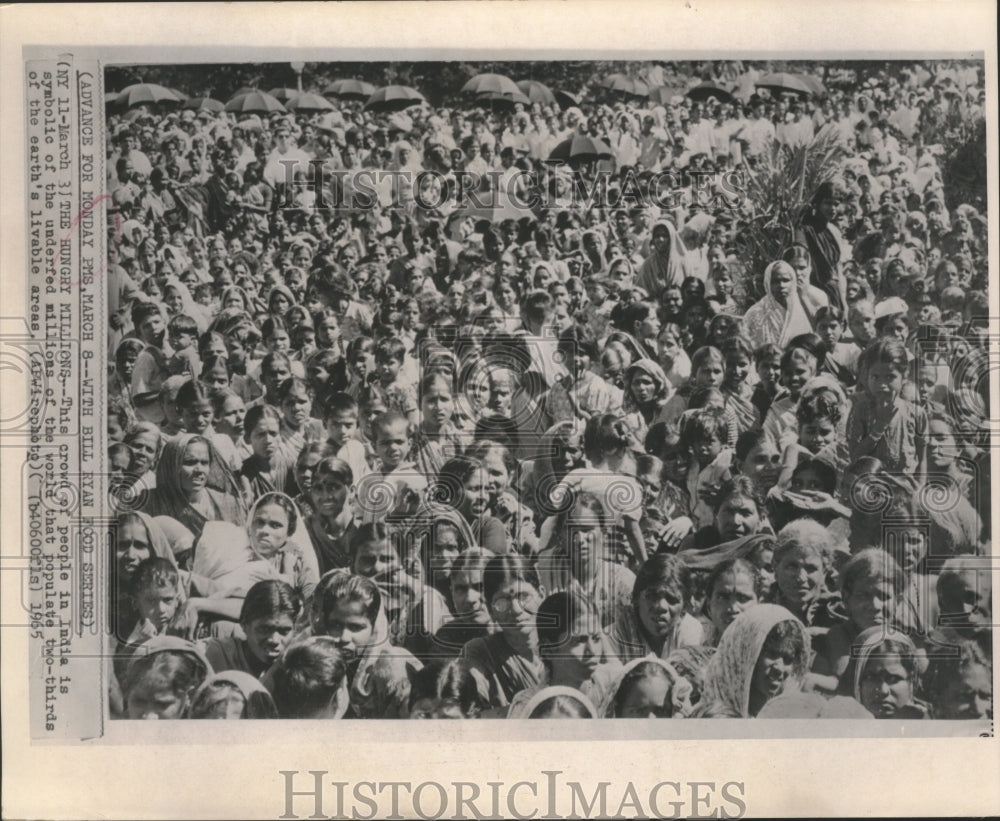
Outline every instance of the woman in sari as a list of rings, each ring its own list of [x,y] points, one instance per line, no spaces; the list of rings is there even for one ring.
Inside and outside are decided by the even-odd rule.
[[[150,493],[143,510],[150,516],[170,516],[185,525],[196,537],[200,536],[206,524],[211,521],[230,522],[241,526],[246,519],[246,512],[238,485],[225,463],[208,440],[198,435],[183,433],[165,443],[156,468],[156,488]]]
[[[709,662],[706,672],[705,689],[697,711],[697,717],[725,718],[755,718],[766,703],[779,695],[800,690],[807,671],[809,655],[809,638],[803,625],[785,607],[769,604],[756,604],[737,616],[723,634],[717,651]]]
[[[812,328],[799,296],[795,271],[787,262],[777,261],[769,265],[764,274],[765,296],[749,308],[743,319],[744,331],[754,349],[769,343],[783,347],[797,335],[811,332]]]
[[[837,191],[833,182],[824,182],[818,187],[810,205],[802,219],[796,233],[796,240],[807,248],[812,260],[811,283],[825,291],[831,305],[837,305],[842,311],[846,310],[839,269],[843,242],[838,229],[832,222],[837,212]]]
[[[652,228],[650,241],[651,252],[640,268],[637,280],[637,284],[653,297],[658,299],[666,287],[679,286],[688,275],[686,260],[686,249],[675,227],[669,220],[661,219]]]

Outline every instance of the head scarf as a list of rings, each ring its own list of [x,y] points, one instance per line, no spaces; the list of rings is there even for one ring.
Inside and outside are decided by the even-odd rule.
[[[139,519],[146,531],[152,556],[165,559],[176,566],[176,561],[170,539],[159,522],[168,521],[168,517],[152,517],[140,511],[130,511],[119,514],[119,520],[126,516],[133,516]]]
[[[675,286],[679,287],[687,275],[686,249],[673,223],[665,219],[656,221],[651,230],[650,238],[658,228],[665,228],[670,239],[663,250],[651,252],[640,268],[637,283],[657,300],[666,287]]]
[[[233,498],[239,510],[243,508],[242,496],[234,477],[209,440],[202,436],[188,433],[183,433],[167,441],[160,455],[156,471],[156,493],[158,504],[157,513],[177,519],[193,533],[200,533],[208,519],[189,503],[179,481],[184,458],[187,448],[195,439],[206,444],[209,452],[210,463],[206,487]]]
[[[152,518],[152,523],[160,528],[168,542],[170,550],[174,556],[188,552],[192,549],[194,542],[194,536],[189,529],[180,522],[169,516],[157,516]]]
[[[163,283],[162,290],[165,301],[167,288],[172,288],[178,291],[181,297],[181,308],[180,313],[189,317],[195,322],[199,334],[208,329],[209,319],[203,307],[195,302],[187,286],[177,276],[168,276]]]
[[[651,655],[640,658],[634,659],[625,665],[607,692],[604,702],[600,706],[600,714],[605,717],[615,717],[615,704],[619,691],[630,673],[642,664],[652,664],[658,666],[664,670],[670,682],[670,695],[673,717],[679,718],[687,716],[691,711],[690,697],[692,692],[692,685],[678,673],[670,663]]]
[[[706,673],[705,690],[702,699],[707,716],[720,717],[748,718],[753,674],[766,639],[772,628],[785,621],[793,622],[799,629],[804,648],[808,651],[810,640],[805,628],[793,614],[785,608],[775,604],[757,604],[740,613],[722,635],[717,651],[710,661]],[[792,673],[800,678],[807,672],[803,669]]]
[[[267,299],[268,312],[270,312],[272,298],[277,294],[283,294],[289,302],[289,307],[297,303],[297,299],[288,287],[281,283],[276,283],[271,288],[268,294]]]
[[[789,340],[798,335],[812,332],[812,328],[801,302],[794,270],[786,263],[779,261],[770,264],[765,271],[764,280],[765,296],[747,310],[743,322],[746,334],[754,350],[765,343],[773,343],[783,348]],[[787,306],[782,307],[772,294],[772,277],[777,265],[787,265],[791,271],[794,287],[788,298]]]
[[[428,542],[433,536],[433,530],[437,525],[446,524],[454,528],[465,545],[464,550],[478,546],[471,527],[463,515],[452,507],[431,501],[422,504],[414,513],[404,529],[402,545],[405,551],[420,551],[424,542],[423,536],[428,536]]]
[[[905,651],[915,656],[916,650],[914,643],[906,634],[894,631],[883,624],[878,624],[863,631],[858,636],[852,647],[851,665],[853,665],[853,673],[848,680],[853,688],[853,697],[861,704],[861,684],[865,668],[877,647],[885,641],[890,640],[903,646]]]
[[[637,374],[642,373],[650,377],[656,387],[655,401],[661,402],[666,399],[671,386],[661,366],[653,360],[648,358],[642,358],[629,365],[625,372],[625,383],[627,387],[624,399],[625,410],[634,410],[635,402],[630,389],[631,383]]]
[[[548,686],[539,690],[529,701],[522,712],[515,717],[529,717],[538,706],[548,699],[562,696],[574,700],[583,706],[591,718],[598,718],[598,711],[591,701],[579,690],[565,686]]]
[[[827,698],[815,692],[797,692],[779,695],[766,703],[758,714],[758,718],[814,719],[819,718],[864,719],[874,718],[856,699],[843,696],[835,696]]]
[[[172,652],[191,656],[203,666],[207,676],[213,673],[212,667],[204,653],[198,645],[180,637],[162,634],[148,640],[136,648],[129,665],[130,670],[141,658],[164,652]]]
[[[197,577],[196,583],[203,594],[217,596],[242,598],[253,585],[262,580],[277,579],[278,575],[269,562],[258,557],[251,550],[246,532],[235,525],[225,522],[207,522],[197,543],[191,572]]]

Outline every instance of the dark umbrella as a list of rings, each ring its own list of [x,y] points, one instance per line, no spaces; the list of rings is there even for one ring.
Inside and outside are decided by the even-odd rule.
[[[119,93],[116,103],[129,107],[145,104],[168,103],[177,103],[181,102],[173,91],[166,87],[153,83],[138,83],[126,87]]]
[[[559,163],[568,163],[572,165],[582,164],[599,160],[613,158],[613,152],[605,143],[598,139],[587,135],[575,134],[574,136],[556,145],[548,157],[548,162]]]
[[[462,94],[479,94],[488,93],[511,94],[520,93],[517,84],[507,76],[493,73],[483,73],[473,77],[464,84],[461,90]]]
[[[213,98],[207,97],[191,97],[184,102],[183,108],[193,110],[197,112],[202,111],[206,111],[212,113],[218,113],[223,111],[225,107],[224,103]]]
[[[601,81],[600,85],[610,91],[628,96],[641,97],[646,97],[649,92],[649,88],[647,84],[641,80],[624,74],[613,74]]]
[[[301,92],[296,89],[285,87],[271,89],[268,93],[276,99],[277,99],[284,104],[286,104],[300,94]]]
[[[336,80],[323,89],[323,94],[329,96],[335,96],[342,99],[367,100],[377,88],[373,84],[357,79],[350,78]]]
[[[686,92],[686,96],[692,100],[702,102],[714,97],[718,101],[724,103],[731,103],[735,101],[732,92],[712,82],[703,82],[693,87]]]
[[[234,96],[225,106],[226,112],[269,114],[273,112],[285,112],[286,110],[282,103],[271,95],[265,92],[256,90],[245,94]]]
[[[554,95],[557,103],[564,109],[572,107],[579,107],[581,101],[579,96],[563,90],[555,90]]]
[[[514,105],[519,103],[526,106],[530,106],[530,102],[529,98],[519,91],[514,93],[482,92],[476,95],[475,102],[476,105],[488,108],[508,108],[512,109]]]
[[[378,89],[370,96],[364,106],[365,110],[380,112],[392,112],[401,111],[409,107],[427,102],[424,97],[419,91],[407,86],[395,85],[390,85]]]
[[[314,93],[306,92],[301,92],[287,102],[287,107],[289,110],[305,112],[320,112],[333,110],[334,106],[326,98]]]
[[[532,80],[525,80],[517,83],[519,90],[528,98],[531,103],[538,103],[542,105],[552,105],[556,104],[556,98],[551,89],[547,86],[539,82]]]
[[[782,93],[793,93],[803,96],[807,96],[813,92],[801,76],[794,74],[781,72],[764,75],[755,82],[756,88],[765,88],[773,92]]]

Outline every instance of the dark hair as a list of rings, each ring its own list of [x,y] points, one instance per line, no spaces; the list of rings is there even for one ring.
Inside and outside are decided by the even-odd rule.
[[[481,707],[477,682],[468,663],[463,659],[458,658],[446,660],[434,660],[413,675],[410,682],[409,706],[411,710],[418,701],[425,698],[448,702],[458,706],[463,716],[472,717],[478,713]]]
[[[622,418],[614,414],[594,415],[587,420],[583,437],[583,445],[585,453],[591,461],[598,461],[602,459],[605,452],[620,450],[629,446],[630,441],[626,427]]]
[[[667,716],[672,715],[673,706],[670,694],[673,682],[663,665],[655,661],[647,660],[636,665],[622,678],[613,696],[614,716],[622,716],[625,700],[630,689],[640,682],[651,680],[661,680],[668,683],[668,693],[662,706],[667,712]]]
[[[800,425],[808,425],[822,419],[827,419],[836,424],[840,421],[843,410],[842,398],[831,388],[823,387],[812,391],[801,397],[796,407],[796,417]]]
[[[469,478],[484,467],[482,461],[468,456],[457,456],[450,459],[442,466],[432,489],[432,495],[435,500],[452,507],[459,508],[465,499],[464,487]]]
[[[805,673],[808,662],[809,650],[804,643],[803,632],[800,625],[793,618],[777,623],[772,627],[764,641],[758,658],[766,654],[783,657],[788,656],[792,657],[796,674],[800,676]]]
[[[751,580],[755,595],[760,599],[764,592],[761,588],[762,580],[758,568],[747,558],[734,557],[721,561],[710,571],[704,581],[703,588],[705,595],[704,609],[707,616],[710,599],[715,586],[724,575],[731,572],[735,575],[737,572],[746,574]]]
[[[289,646],[274,672],[273,681],[273,696],[280,718],[306,718],[314,716],[329,705],[331,700],[339,690],[347,673],[347,665],[339,649],[330,640],[322,641],[314,638]]]
[[[681,442],[685,448],[691,448],[691,443],[699,439],[714,438],[725,444],[728,438],[728,421],[725,409],[716,407],[709,407],[696,410],[682,418],[680,434]]]
[[[251,439],[251,435],[256,426],[266,419],[276,422],[280,428],[282,420],[281,415],[273,406],[266,404],[259,404],[251,407],[247,410],[244,422],[244,439],[248,444]]]
[[[365,617],[374,625],[382,605],[382,596],[375,582],[366,577],[341,571],[332,571],[326,581],[322,579],[315,592],[312,606],[314,631],[320,634],[325,634],[327,617],[341,599],[361,602],[364,608]]]
[[[589,327],[581,325],[575,325],[566,329],[559,335],[557,343],[557,350],[564,358],[569,355],[574,355],[578,352],[587,356],[593,361],[597,361],[600,357],[600,352],[596,336]]]
[[[212,393],[208,387],[203,383],[194,379],[190,379],[182,384],[178,390],[174,400],[176,407],[180,410],[191,407],[199,403],[206,403],[211,404],[212,400]]]
[[[295,532],[298,522],[298,517],[295,506],[291,499],[283,493],[271,491],[264,494],[255,502],[251,510],[251,515],[265,505],[275,504],[284,510],[288,519],[288,533],[291,534]]]
[[[131,592],[133,596],[137,596],[144,590],[169,587],[179,590],[179,575],[176,567],[170,560],[156,556],[152,556],[140,562],[133,573],[130,583]]]
[[[905,346],[897,337],[876,337],[862,353],[862,362],[865,369],[869,369],[874,365],[880,363],[889,365],[901,373],[906,374],[908,370],[908,359]]]
[[[736,460],[742,463],[748,457],[750,452],[765,440],[766,436],[762,428],[752,428],[739,434],[735,447],[735,456]]]
[[[483,588],[487,606],[491,608],[493,598],[501,587],[513,581],[520,581],[529,584],[537,590],[542,586],[535,569],[528,560],[517,554],[502,554],[493,556],[486,564],[483,570]]]
[[[835,467],[825,460],[817,458],[806,458],[800,460],[793,471],[792,478],[807,470],[811,470],[817,474],[823,484],[823,491],[832,495],[836,490],[837,482],[837,471]]]
[[[375,357],[376,361],[386,361],[390,359],[395,359],[402,362],[405,356],[406,350],[404,343],[398,338],[393,337],[380,340],[375,347]]]
[[[221,704],[227,703],[232,696],[238,696],[243,703],[240,719],[273,719],[278,717],[276,706],[270,693],[255,690],[246,697],[237,685],[224,679],[202,685],[191,705],[189,715],[190,719],[218,718],[214,711]]]
[[[173,694],[178,697],[190,696],[204,681],[210,672],[204,661],[194,653],[177,650],[166,650],[146,655],[136,655],[128,666],[123,684],[126,705],[130,692],[148,675],[156,675],[168,682]]]
[[[637,606],[640,595],[646,590],[662,584],[670,585],[679,588],[685,601],[689,600],[692,589],[691,573],[687,565],[675,555],[658,553],[649,557],[640,567],[636,574],[632,592],[632,603]]]
[[[763,512],[764,508],[763,501],[752,479],[747,476],[738,474],[721,483],[714,507],[716,512],[720,509],[723,503],[729,499],[735,497],[747,498],[753,501],[759,512]]]
[[[560,650],[564,649],[570,638],[570,632],[575,622],[585,618],[590,620],[590,624],[597,630],[600,626],[600,619],[595,605],[580,592],[572,590],[550,594],[540,605],[535,618],[539,644],[539,652],[544,662],[548,663],[553,656],[558,656]]]
[[[389,410],[378,415],[373,422],[372,429],[377,443],[379,435],[390,427],[402,423],[406,429],[407,436],[410,437],[409,423],[407,417],[401,412],[397,410]]]
[[[285,581],[274,579],[258,581],[247,592],[240,611],[239,624],[248,624],[255,621],[281,615],[287,615],[295,622],[302,610],[302,600],[292,587]]]
[[[167,329],[170,334],[187,334],[192,336],[196,336],[198,331],[197,325],[194,319],[184,314],[176,314],[167,322]]]
[[[323,404],[323,415],[324,421],[327,421],[336,414],[344,412],[353,412],[356,416],[359,409],[357,400],[352,396],[344,392],[330,393],[325,398]]]
[[[755,366],[759,366],[762,362],[776,359],[781,360],[782,356],[782,351],[780,347],[773,343],[766,343],[756,348],[753,354]]]

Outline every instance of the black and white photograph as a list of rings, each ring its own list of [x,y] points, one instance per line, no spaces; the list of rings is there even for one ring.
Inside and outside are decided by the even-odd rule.
[[[200,744],[203,785],[230,742],[271,753],[300,737],[314,755],[247,770],[247,791],[272,795],[259,817],[455,817],[661,817],[810,813],[760,793],[784,788],[726,765],[725,740],[741,744],[740,767],[754,760],[753,741],[810,764],[827,744],[837,792],[866,769],[873,739],[933,758],[949,744],[980,744],[984,756],[941,763],[970,777],[995,766],[992,468],[996,407],[996,43],[871,47],[736,47],[684,40],[686,48],[571,47],[575,5],[565,2],[566,44],[461,42],[461,25],[434,50],[425,23],[409,48],[295,43],[246,48],[178,48],[25,46],[14,88],[24,105],[24,124],[7,136],[23,152],[24,296],[5,303],[0,332],[5,470],[4,582],[26,614],[5,603],[4,633],[26,640],[31,677],[20,671],[32,743],[171,756]],[[462,738],[525,757],[523,772],[497,757],[493,781],[434,770],[435,755],[463,757]],[[647,760],[630,773],[629,750],[688,750],[713,743],[714,775]],[[606,762],[608,782],[531,753],[534,743],[567,743]],[[245,804],[190,792],[173,817]]]

